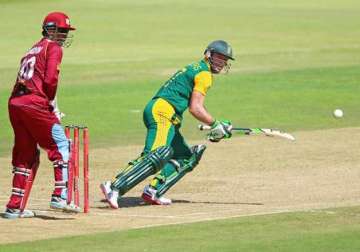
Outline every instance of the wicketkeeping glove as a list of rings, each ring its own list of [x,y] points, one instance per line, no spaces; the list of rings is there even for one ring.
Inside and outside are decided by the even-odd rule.
[[[55,99],[49,102],[49,104],[52,108],[52,111],[58,119],[60,122],[63,116],[64,118],[65,114],[60,111],[58,106],[56,96]]]
[[[226,120],[222,121],[216,120],[211,126],[210,132],[209,132],[208,136],[208,140],[212,142],[219,142],[221,139],[226,138],[230,138],[232,135],[231,131],[233,126],[232,125],[230,121]]]

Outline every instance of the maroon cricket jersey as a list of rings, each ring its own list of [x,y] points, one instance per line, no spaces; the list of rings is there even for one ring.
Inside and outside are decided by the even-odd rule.
[[[49,101],[54,99],[56,93],[60,66],[62,58],[62,49],[56,42],[43,38],[30,49],[21,60],[20,67],[15,85],[11,97],[16,97],[23,94],[24,91],[27,94],[32,94],[44,98]]]

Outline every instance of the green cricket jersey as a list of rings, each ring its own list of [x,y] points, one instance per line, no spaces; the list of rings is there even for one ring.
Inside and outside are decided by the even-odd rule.
[[[210,67],[204,59],[194,63],[188,65],[184,68],[176,72],[160,89],[154,97],[155,98],[162,98],[169,102],[173,106],[175,110],[178,115],[182,116],[183,112],[188,108],[192,92],[195,90],[205,95],[212,84],[212,76],[210,71]]]

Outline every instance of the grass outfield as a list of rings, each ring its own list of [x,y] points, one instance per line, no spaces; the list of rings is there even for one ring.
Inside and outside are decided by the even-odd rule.
[[[217,118],[230,119],[239,126],[278,127],[287,131],[355,126],[360,126],[360,115],[358,98],[360,77],[359,17],[360,3],[355,0],[333,0],[325,4],[312,1],[295,2],[288,0],[280,0],[272,3],[260,0],[255,0],[247,3],[229,0],[216,3],[205,1],[150,1],[108,1],[104,4],[97,1],[59,1],[52,3],[45,1],[0,1],[2,19],[10,21],[0,23],[1,30],[5,31],[0,42],[0,123],[1,127],[0,155],[9,155],[12,144],[12,130],[8,122],[6,102],[18,68],[19,60],[26,50],[39,38],[41,22],[45,14],[52,10],[63,10],[69,14],[73,25],[78,28],[73,45],[65,50],[58,96],[60,108],[67,114],[62,123],[80,123],[90,126],[92,148],[101,146],[131,144],[142,144],[144,135],[141,110],[159,87],[174,71],[184,65],[200,58],[205,47],[211,40],[222,38],[231,42],[237,59],[233,64],[232,70],[228,76],[218,76],[206,102],[209,109]],[[201,137],[195,128],[197,123],[187,115],[183,129],[186,137],[193,139]],[[345,120],[334,120],[331,115],[333,108],[341,107],[345,112]]]
[[[35,251],[128,251],[247,251],[259,252],[284,251],[301,252],[306,251],[329,252],[341,251],[342,252],[359,251],[360,247],[360,218],[359,214],[360,206],[350,208],[342,208],[305,212],[286,213],[234,218],[229,219],[188,224],[164,226],[130,230],[121,232],[101,233],[92,235],[80,236],[4,245],[0,245],[0,250],[9,252],[14,251]]]
[[[207,108],[219,118],[230,118],[234,125],[254,127],[269,127],[286,129],[287,131],[360,126],[360,115],[358,94],[360,93],[360,65],[351,67],[306,69],[254,74],[230,75],[221,79],[221,85],[215,85],[208,95]],[[86,87],[79,85],[62,87],[59,92],[61,99],[61,109],[68,115],[63,119],[64,124],[78,123],[88,125],[90,129],[92,147],[128,144],[142,144],[146,132],[142,122],[142,110],[146,103],[152,96],[161,80],[147,82],[131,81],[121,84],[114,82],[99,85],[95,84]],[[185,135],[192,140],[203,136],[196,129],[197,122],[186,113],[183,130]],[[342,108],[345,112],[345,119],[337,120],[332,115],[332,111],[336,108]],[[5,139],[10,142],[11,128],[2,113],[4,124],[9,126],[2,129]],[[5,107],[6,98],[3,92],[0,98]],[[6,141],[0,144],[4,152],[8,145]]]

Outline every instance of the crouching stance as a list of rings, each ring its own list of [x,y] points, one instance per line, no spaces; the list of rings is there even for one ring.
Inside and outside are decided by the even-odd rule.
[[[205,51],[205,56],[202,60],[188,65],[174,74],[160,89],[144,109],[143,118],[147,131],[144,150],[138,158],[130,162],[128,166],[116,176],[112,182],[108,181],[102,183],[100,187],[111,207],[118,208],[118,198],[152,174],[156,174],[149,184],[144,188],[142,197],[145,202],[158,205],[171,205],[171,200],[162,196],[182,178],[197,166],[206,148],[205,145],[188,146],[180,132],[183,113],[187,108],[194,117],[203,123],[211,126],[210,140],[216,142],[222,139],[231,137],[231,124],[227,121],[215,120],[205,108],[204,103],[207,92],[212,84],[213,75],[229,69],[228,59],[232,59],[232,49],[228,43],[220,39],[209,44]]]
[[[67,45],[68,31],[76,29],[70,26],[69,18],[63,13],[54,12],[47,15],[43,23],[43,38],[30,49],[21,60],[21,64],[14,88],[8,103],[9,116],[15,137],[12,158],[13,171],[12,192],[4,214],[4,218],[32,217],[35,213],[25,209],[28,197],[39,166],[39,146],[46,150],[49,159],[53,164],[55,183],[55,188],[52,193],[50,204],[50,208],[72,211],[79,211],[66,204],[69,154],[69,143],[60,124],[60,119],[56,113],[57,109],[53,107],[56,94],[60,64],[62,59],[62,47]]]

